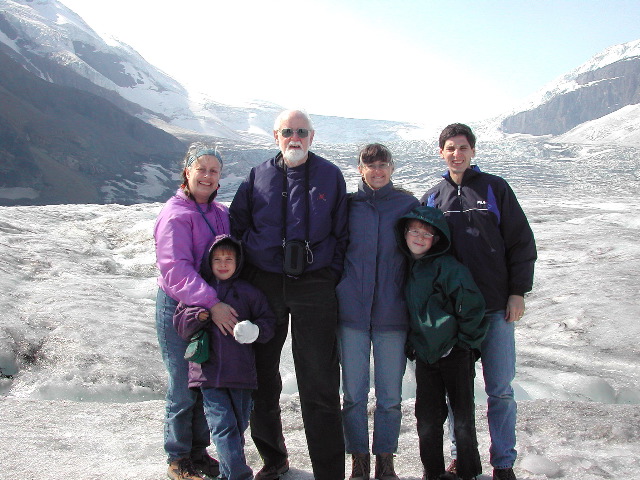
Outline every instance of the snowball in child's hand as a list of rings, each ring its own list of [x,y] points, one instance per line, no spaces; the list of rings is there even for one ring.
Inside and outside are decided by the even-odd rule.
[[[244,320],[237,323],[234,328],[234,338],[240,343],[246,344],[254,342],[258,338],[259,334],[259,327],[250,321],[248,320]]]

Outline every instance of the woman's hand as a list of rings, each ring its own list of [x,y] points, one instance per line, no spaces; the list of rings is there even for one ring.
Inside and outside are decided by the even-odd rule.
[[[230,334],[233,335],[233,331],[235,326],[238,322],[237,318],[238,314],[234,308],[227,304],[222,302],[219,302],[210,309],[212,316],[212,320],[222,333],[224,335]]]

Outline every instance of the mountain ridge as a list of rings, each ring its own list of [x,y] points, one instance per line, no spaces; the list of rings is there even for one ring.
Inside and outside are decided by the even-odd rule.
[[[640,40],[612,46],[595,55],[591,59],[564,75],[546,85],[524,102],[503,117],[499,128],[506,133],[522,133],[534,135],[561,135],[578,126],[607,116],[626,106],[640,103]]]
[[[252,166],[264,160],[275,148],[272,132],[272,121],[284,107],[262,100],[227,106],[209,95],[191,93],[168,75],[147,62],[134,48],[113,38],[101,37],[85,21],[57,0],[2,0],[4,9],[0,11],[0,51],[4,80],[0,81],[0,169],[4,174],[0,182],[0,205],[63,203],[134,203],[162,201],[175,190],[180,160],[189,141],[203,140],[219,144],[225,153],[225,174],[236,184]],[[526,105],[499,117],[471,124],[484,140],[523,135],[543,136],[554,142],[585,143],[619,142],[640,136],[640,110],[626,107],[640,102],[640,40],[610,47],[536,93]],[[419,124],[375,119],[356,119],[310,114],[317,131],[313,149],[342,166],[350,165],[360,145],[378,140],[397,147],[400,160],[418,151],[431,152],[438,132],[428,131]],[[26,174],[25,165],[33,169]],[[9,81],[10,75],[20,80]]]

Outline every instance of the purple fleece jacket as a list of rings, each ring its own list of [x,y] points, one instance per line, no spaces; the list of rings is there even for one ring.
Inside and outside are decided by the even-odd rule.
[[[209,333],[210,345],[209,360],[201,364],[189,362],[189,388],[203,387],[257,389],[257,377],[254,352],[252,344],[239,344],[231,334],[223,335],[215,324],[211,320],[199,321],[198,315],[209,310],[198,306],[190,306],[180,302],[173,319],[175,328],[182,338],[189,340],[193,334],[204,328]],[[266,342],[274,336],[276,318],[269,306],[265,295],[257,288],[246,281],[238,278],[243,262],[242,248],[239,242],[226,235],[220,235],[216,239],[202,259],[201,274],[204,279],[215,285],[220,299],[234,308],[239,314],[238,320],[250,320],[259,327],[259,335],[256,341],[262,343]],[[238,253],[236,270],[231,279],[220,281],[215,278],[210,267],[210,253],[214,246],[224,242],[229,242],[236,246]]]
[[[179,189],[177,193],[167,201],[157,218],[154,231],[156,250],[157,266],[160,272],[157,282],[159,287],[173,299],[191,305],[200,305],[209,309],[219,302],[215,288],[204,281],[198,272],[201,260],[215,237],[196,206],[195,201],[190,199]],[[217,235],[230,234],[228,207],[214,201],[210,205],[202,204],[200,206]]]

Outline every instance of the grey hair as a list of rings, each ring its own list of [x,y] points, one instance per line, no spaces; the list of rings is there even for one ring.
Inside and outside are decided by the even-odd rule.
[[[280,113],[276,118],[274,124],[273,131],[279,131],[283,121],[285,117],[287,117],[294,113],[302,115],[305,119],[308,125],[309,130],[314,131],[313,123],[309,115],[305,110],[301,109],[293,109],[289,110],[285,110]]]

